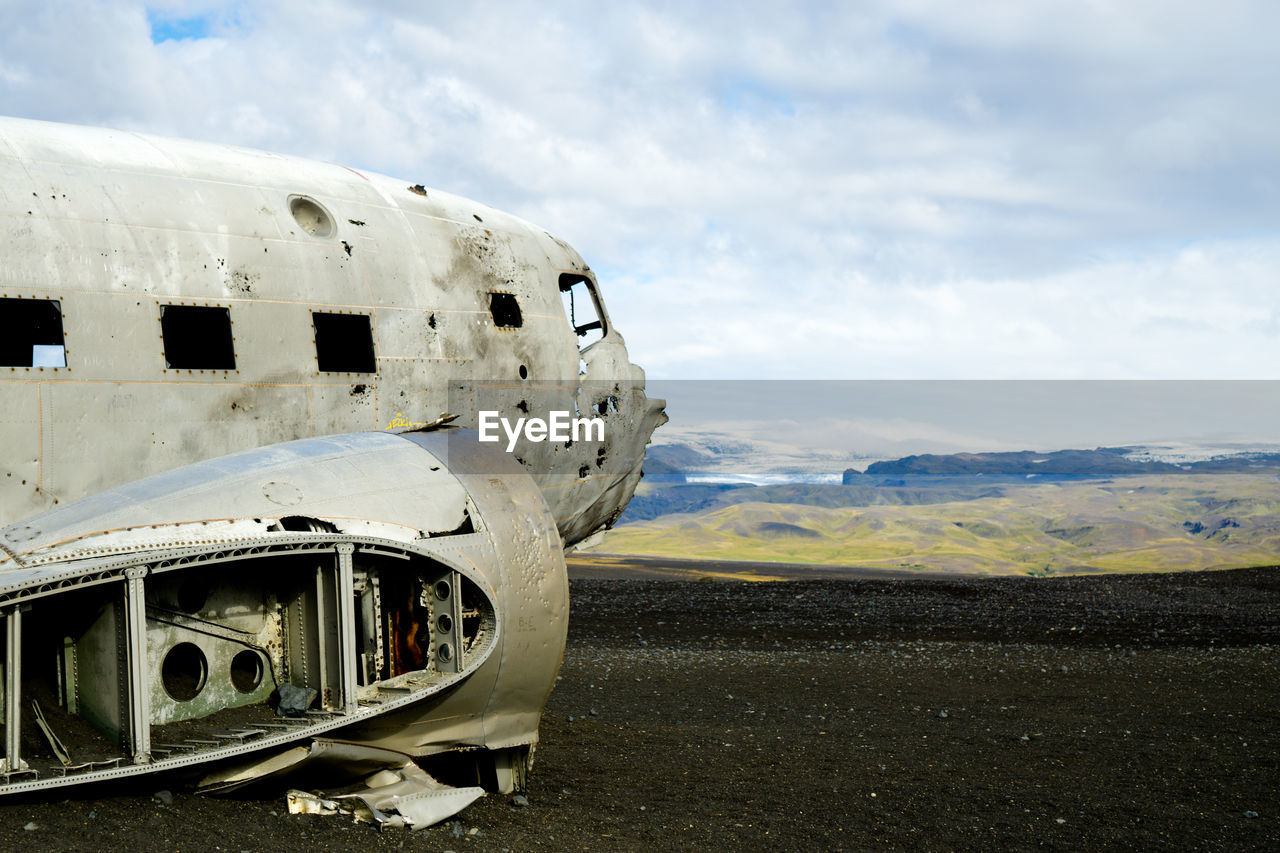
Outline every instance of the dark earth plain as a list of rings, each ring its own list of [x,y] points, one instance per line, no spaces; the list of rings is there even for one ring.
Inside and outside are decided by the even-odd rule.
[[[0,845],[6,850],[247,851],[444,850],[925,850],[1280,849],[1280,568],[1177,574],[1031,578],[925,577],[888,580],[848,571],[839,579],[751,582],[721,579],[736,567],[709,564],[703,580],[661,579],[661,565],[631,570],[571,560],[572,615],[567,653],[545,719],[525,806],[493,793],[451,821],[423,831],[377,830],[342,816],[288,816],[283,797],[230,801],[161,791],[165,780],[0,804]],[[687,565],[669,574],[689,578]]]

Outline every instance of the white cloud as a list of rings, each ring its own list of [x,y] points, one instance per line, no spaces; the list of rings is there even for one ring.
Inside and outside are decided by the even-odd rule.
[[[252,4],[191,0],[20,0],[0,35],[0,111],[22,116],[117,126],[267,148],[388,172],[513,210],[566,238],[600,271],[612,317],[652,376],[1274,376],[1280,375],[1280,298],[1276,291],[1280,67],[1272,43],[1280,8],[1264,2],[953,2],[917,0],[860,4],[621,4],[440,4],[279,0]],[[149,20],[204,22],[208,37],[152,42]]]

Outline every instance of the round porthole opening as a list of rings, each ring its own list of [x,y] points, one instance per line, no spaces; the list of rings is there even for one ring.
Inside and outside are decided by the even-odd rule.
[[[439,646],[437,653],[439,660],[443,662],[447,662],[451,660],[453,656],[453,651],[451,647],[448,643],[444,643]]]
[[[334,227],[333,220],[325,209],[317,202],[312,199],[302,196],[294,196],[289,202],[291,213],[300,227],[313,237],[326,238],[334,234]]]
[[[452,629],[452,618],[447,614],[440,614],[436,619],[437,630],[441,633],[449,633]]]
[[[448,599],[451,593],[450,584],[446,581],[441,580],[436,583],[434,588],[436,599],[443,601]]]
[[[236,690],[242,693],[252,693],[261,685],[264,669],[261,655],[251,650],[245,650],[236,654],[232,660],[230,668],[231,681]]]
[[[161,674],[163,687],[170,697],[179,702],[192,700],[200,694],[207,681],[207,660],[202,650],[193,643],[184,642],[176,645],[167,653],[162,663]]]

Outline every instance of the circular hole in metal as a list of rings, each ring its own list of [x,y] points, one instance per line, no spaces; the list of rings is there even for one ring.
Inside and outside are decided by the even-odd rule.
[[[444,643],[439,646],[437,652],[438,658],[442,661],[447,662],[451,660],[453,656],[453,651],[451,647],[448,643]]]
[[[307,197],[295,196],[289,200],[290,211],[301,228],[309,234],[316,237],[323,238],[331,236],[334,231],[333,221],[326,210],[317,202]]]
[[[441,633],[449,633],[452,629],[452,618],[447,614],[440,614],[436,620],[437,630]]]
[[[179,609],[188,614],[195,614],[201,611],[207,602],[209,587],[207,583],[201,579],[191,578],[183,581],[177,592],[176,602]]]
[[[189,701],[199,695],[205,685],[207,678],[207,660],[201,649],[193,643],[183,642],[170,649],[163,660],[161,670],[162,684],[167,694],[176,701]]]
[[[528,371],[525,365],[521,364],[519,367],[519,375],[522,380],[527,379],[528,375]]]
[[[436,598],[442,601],[447,600],[451,593],[451,588],[449,582],[441,580],[435,584],[434,590]]]
[[[259,687],[262,681],[264,670],[261,655],[251,650],[245,650],[238,653],[233,657],[230,667],[231,680],[234,687],[241,693],[251,693]]]

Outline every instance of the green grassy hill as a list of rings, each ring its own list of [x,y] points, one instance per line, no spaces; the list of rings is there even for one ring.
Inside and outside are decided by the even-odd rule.
[[[787,503],[744,502],[629,524],[610,532],[595,552],[728,560],[752,560],[1008,574],[1053,574],[1077,572],[1183,570],[1269,565],[1280,561],[1280,481],[1270,472],[1263,474],[1148,475],[1091,481],[1002,485],[1000,495],[916,505],[816,506]]]

